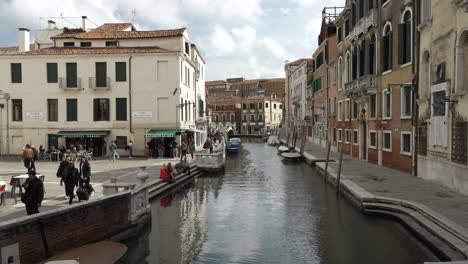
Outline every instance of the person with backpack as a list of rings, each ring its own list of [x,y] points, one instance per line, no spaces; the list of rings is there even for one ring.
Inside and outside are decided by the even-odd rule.
[[[43,183],[36,175],[35,171],[32,170],[28,172],[28,178],[22,186],[25,187],[25,192],[21,198],[22,202],[25,204],[27,215],[35,214],[40,212],[38,210],[41,205],[44,195],[44,187]]]

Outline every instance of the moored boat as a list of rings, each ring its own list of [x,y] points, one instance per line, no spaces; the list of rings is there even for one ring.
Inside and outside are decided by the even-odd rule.
[[[296,161],[301,160],[299,159],[303,156],[301,154],[295,151],[290,151],[292,152],[285,152],[281,153],[281,156],[286,160],[292,161]]]
[[[276,146],[280,144],[280,142],[277,136],[273,135],[269,137],[267,141],[267,144],[271,146]]]
[[[127,251],[127,246],[123,244],[115,242],[98,242],[96,243],[89,244],[63,252],[49,258],[42,262],[43,264],[66,263],[95,264],[93,263],[108,264],[113,264],[120,260],[124,255]]]
[[[241,142],[239,138],[230,138],[228,144],[227,142],[226,148],[228,152],[239,152],[241,148]]]

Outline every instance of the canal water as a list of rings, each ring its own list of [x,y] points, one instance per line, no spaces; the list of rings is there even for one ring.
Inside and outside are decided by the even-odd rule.
[[[164,198],[152,201],[152,222],[136,242],[129,243],[128,263],[309,263],[335,263],[339,264],[352,263],[393,263],[420,263],[438,260],[433,254],[397,223],[378,217],[367,216],[362,213],[343,197],[336,195],[333,187],[325,183],[313,168],[304,163],[286,163],[275,153],[275,149],[260,143],[244,143],[240,153],[228,156],[225,173],[217,175],[201,177]]]

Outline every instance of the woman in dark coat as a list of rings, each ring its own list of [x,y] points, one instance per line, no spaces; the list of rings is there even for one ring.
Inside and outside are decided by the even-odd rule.
[[[86,158],[82,158],[79,165],[79,183],[80,187],[85,188],[88,192],[90,194],[94,191],[90,184],[91,169],[90,166],[89,162]]]

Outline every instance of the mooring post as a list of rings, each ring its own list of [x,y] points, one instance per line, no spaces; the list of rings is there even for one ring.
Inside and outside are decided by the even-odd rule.
[[[328,168],[330,153],[331,145],[331,141],[328,141],[327,144],[327,151],[326,160],[325,173],[324,180],[326,181],[328,175],[327,170],[328,172]]]
[[[340,151],[339,164],[338,168],[337,181],[336,191],[338,194],[340,186],[341,170],[342,165],[343,151],[343,145],[341,145]]]

